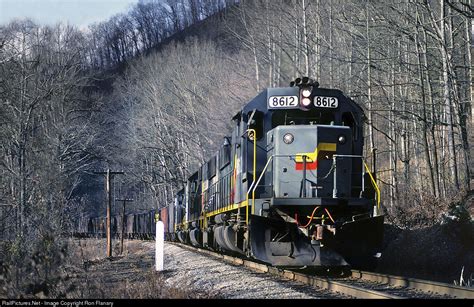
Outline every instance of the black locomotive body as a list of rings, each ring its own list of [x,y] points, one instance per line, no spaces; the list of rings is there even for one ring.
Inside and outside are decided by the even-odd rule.
[[[187,184],[176,196],[175,202],[167,207],[175,212],[167,218],[174,224],[167,230],[181,242],[203,247],[246,255],[276,266],[295,267],[329,267],[369,263],[378,255],[383,235],[383,216],[380,211],[378,187],[364,160],[363,111],[355,102],[338,90],[319,88],[318,84],[307,78],[298,79],[291,87],[266,89],[244,107],[233,119],[233,134],[226,137],[219,151],[187,180]]]

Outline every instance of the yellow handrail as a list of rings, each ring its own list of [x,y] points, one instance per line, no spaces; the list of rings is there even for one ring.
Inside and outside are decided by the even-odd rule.
[[[377,208],[380,209],[380,192],[379,188],[368,167],[365,161],[363,161],[365,168],[370,177],[372,184],[374,187],[376,191],[377,195]]]
[[[255,184],[256,178],[256,143],[257,137],[255,129],[247,129],[247,135],[249,135],[252,131],[253,133],[253,144],[254,142],[253,151],[253,180],[252,185]],[[248,194],[247,192],[247,197],[246,216],[246,223],[248,226],[248,215],[249,217],[248,210],[249,205],[248,200]],[[254,213],[254,208],[255,190],[253,190],[252,197],[252,213]]]

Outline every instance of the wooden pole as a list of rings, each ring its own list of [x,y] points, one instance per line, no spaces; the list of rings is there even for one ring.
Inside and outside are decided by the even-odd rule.
[[[108,168],[106,172],[93,172],[96,174],[106,175],[106,229],[107,251],[107,257],[111,257],[112,255],[112,248],[111,227],[111,215],[112,199],[112,195],[111,182],[114,175],[119,175],[125,173],[123,171],[117,172],[110,171]]]
[[[122,215],[122,220],[121,239],[121,249],[120,254],[123,254],[124,244],[125,225],[126,222],[125,217],[126,202],[128,201],[130,202],[134,200],[132,199],[127,199],[123,198],[125,199],[116,199],[116,201],[121,201],[123,202]]]
[[[123,252],[124,242],[125,224],[125,213],[126,201],[124,198],[123,202],[122,219],[122,223],[121,240],[121,246],[120,253],[122,256]]]
[[[106,223],[106,227],[107,249],[107,257],[111,257],[112,255],[112,249],[111,228],[111,220],[110,222],[111,216],[111,182],[110,169],[107,170],[106,179],[106,187],[107,203],[106,216],[107,214]]]

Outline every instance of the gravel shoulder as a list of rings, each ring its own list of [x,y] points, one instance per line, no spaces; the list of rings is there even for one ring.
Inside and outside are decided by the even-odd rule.
[[[243,267],[227,263],[222,260],[190,251],[173,244],[165,243],[165,270],[161,272],[154,272],[154,243],[142,241],[126,241],[124,256],[110,259],[99,257],[106,252],[102,240],[72,240],[71,244],[76,255],[75,264],[64,269],[68,277],[65,286],[66,298],[187,298],[191,299],[200,298],[235,299],[317,299],[342,298],[337,294],[305,285],[292,281],[281,280],[267,273],[259,273]]]
[[[178,284],[191,289],[206,289],[207,292],[218,297],[229,299],[297,299],[337,298],[337,296],[327,291],[290,281],[281,280],[267,273],[259,273],[243,267],[227,263],[212,257],[199,254],[192,252],[175,245],[169,243],[165,245],[165,270],[166,282],[172,284]]]

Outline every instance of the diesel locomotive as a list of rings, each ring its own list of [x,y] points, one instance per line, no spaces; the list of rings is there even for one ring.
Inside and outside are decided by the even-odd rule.
[[[369,265],[379,256],[383,235],[384,218],[380,209],[380,193],[373,174],[370,170],[363,155],[365,118],[362,108],[339,90],[320,88],[318,83],[306,77],[291,82],[290,87],[266,89],[248,103],[232,118],[233,130],[231,135],[225,137],[219,151],[188,178],[186,184],[177,194],[174,203],[160,210],[165,214],[168,237],[191,245],[225,252],[241,254],[275,266],[290,267],[309,267],[362,266]]]
[[[308,267],[349,267],[372,268],[381,250],[384,218],[380,208],[380,191],[363,155],[365,118],[362,108],[339,90],[320,88],[318,83],[306,77],[291,82],[290,87],[266,89],[248,103],[232,118],[233,128],[231,135],[224,137],[220,150],[188,178],[186,184],[176,195],[173,203],[155,210],[111,217],[112,236],[134,239],[149,239],[155,236],[155,218],[157,213],[164,223],[166,239],[223,252],[243,255],[275,266],[295,268]],[[85,218],[81,223],[79,233],[96,236],[105,236],[105,218]]]

